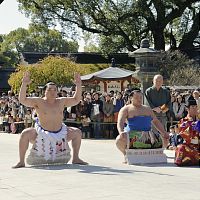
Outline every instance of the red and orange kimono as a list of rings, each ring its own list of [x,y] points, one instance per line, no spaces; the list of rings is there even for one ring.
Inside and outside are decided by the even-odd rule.
[[[187,117],[183,119],[179,122],[180,124],[180,136],[184,139],[184,143],[177,146],[177,148],[175,152],[175,164],[179,166],[190,166],[199,165],[200,159],[200,151],[199,153],[200,147],[200,124],[200,120],[198,121],[194,121],[189,117],[187,115]]]

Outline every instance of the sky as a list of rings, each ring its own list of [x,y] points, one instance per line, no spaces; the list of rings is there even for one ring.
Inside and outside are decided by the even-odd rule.
[[[17,0],[4,0],[2,4],[0,4],[0,34],[8,34],[9,32],[14,30],[20,27],[24,28],[28,28],[30,21],[30,19],[28,18],[18,10],[18,4]],[[78,41],[79,45],[79,52],[83,51],[84,45],[84,44],[83,40],[79,40],[81,41]]]
[[[0,34],[7,34],[11,31],[16,29],[20,27],[24,28],[28,28],[29,22],[30,24],[30,19],[25,17],[25,15],[21,13],[18,9],[18,2],[15,0],[4,0],[2,4],[0,4]]]

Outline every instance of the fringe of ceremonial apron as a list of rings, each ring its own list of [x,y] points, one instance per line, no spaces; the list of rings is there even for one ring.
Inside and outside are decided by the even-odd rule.
[[[43,129],[39,123],[39,121],[36,121],[35,126],[36,131],[37,133],[36,144],[37,152],[38,156],[44,155],[45,160],[55,160],[56,158],[56,144],[58,143],[62,143],[62,150],[64,150],[67,148],[66,143],[67,143],[66,139],[67,131],[67,127],[63,122],[61,130],[58,132],[57,133],[48,131]]]

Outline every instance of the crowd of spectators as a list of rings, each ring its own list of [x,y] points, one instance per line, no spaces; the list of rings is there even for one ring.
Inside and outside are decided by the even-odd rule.
[[[78,127],[82,129],[83,133],[83,138],[115,138],[118,134],[116,125],[118,113],[121,108],[125,105],[130,103],[129,94],[131,91],[130,89],[126,89],[122,92],[117,92],[111,91],[110,93],[88,92],[83,92],[82,99],[78,105],[69,108],[65,108],[63,115],[63,120],[66,124]],[[35,118],[37,115],[33,108],[28,108],[20,104],[18,99],[18,95],[9,91],[6,93],[2,93],[0,97],[0,131],[4,132],[13,133],[19,133],[25,128],[33,126]],[[176,125],[179,120],[187,115],[187,111],[186,106],[189,96],[193,95],[197,102],[198,108],[200,112],[200,92],[196,90],[194,91],[170,91],[171,97],[171,107],[167,113],[168,119],[168,131],[171,126]],[[67,91],[61,89],[58,94],[59,97],[65,96],[64,97],[73,95],[73,90]],[[40,93],[31,93],[30,96],[40,96]]]
[[[15,95],[10,91],[7,92],[9,93],[2,93],[2,94],[0,98],[0,131],[2,131],[10,133],[19,133],[25,128],[33,126],[34,112],[31,108],[28,108],[19,103],[18,96],[19,95]]]
[[[183,118],[187,115],[187,111],[186,106],[188,103],[188,98],[192,95],[197,102],[198,109],[200,112],[200,91],[196,90],[192,91],[185,91],[181,93],[176,91],[172,91],[171,94],[171,108],[169,114],[170,118],[169,119],[174,122],[176,122]]]

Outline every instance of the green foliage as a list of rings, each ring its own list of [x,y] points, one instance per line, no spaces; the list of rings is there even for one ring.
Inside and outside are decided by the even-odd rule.
[[[84,52],[101,52],[101,49],[99,48],[98,41],[99,36],[97,35],[91,34],[93,33],[85,32],[84,30],[83,34],[83,38],[85,43],[84,48]]]
[[[50,56],[45,58],[39,62],[35,64],[26,66],[22,65],[20,65],[17,67],[15,72],[11,74],[9,79],[8,82],[12,89],[15,93],[18,93],[21,85],[21,81],[24,73],[26,71],[30,71],[31,77],[32,82],[29,87],[29,92],[33,91],[34,90],[39,86],[41,85],[45,85],[48,81],[52,81],[56,83],[57,85],[62,86],[69,85],[73,84],[74,72],[77,72],[83,75],[89,74],[109,67],[111,65],[109,64],[77,64],[70,58],[58,57]],[[134,65],[121,65],[119,66],[128,69],[133,70]]]
[[[70,43],[65,39],[63,34],[60,32],[54,29],[49,29],[45,26],[40,24],[30,24],[29,29],[19,28],[15,30],[10,32],[9,34],[4,37],[4,40],[1,46],[2,51],[12,50],[16,49],[19,52],[77,52],[78,48],[78,46],[77,42],[73,42],[71,40]]]
[[[46,1],[36,0],[18,0],[21,10],[25,11],[28,15],[32,17],[33,21],[41,22],[50,26],[59,22],[64,30],[73,37],[73,36],[77,34],[77,27],[89,32],[99,34],[100,36],[100,44],[102,49],[105,48],[104,52],[108,52],[109,48],[115,51],[132,51],[139,46],[141,40],[147,37],[155,43],[155,49],[165,49],[165,42],[169,42],[173,48],[180,48],[193,47],[199,36],[199,26],[200,4],[198,0],[179,1],[171,0],[162,1],[154,0],[149,1],[139,0],[121,0],[117,1],[109,0],[80,0],[76,1],[72,0],[63,1],[57,0],[50,0]]]
[[[0,60],[3,64],[0,65],[3,67],[9,67],[14,66],[17,62],[18,64],[19,60],[18,53],[13,51],[1,52],[0,50]]]
[[[74,41],[69,41],[65,39],[65,35],[62,33],[54,29],[49,29],[45,26],[40,24],[30,24],[29,29],[19,28],[13,31],[6,35],[2,35],[0,38],[0,54],[5,57],[6,62],[5,65],[14,65],[18,63],[20,59],[19,53],[22,52],[77,52],[78,50],[78,43]]]
[[[110,64],[105,64],[101,63],[103,64],[76,64],[82,68],[86,69],[85,74],[88,74],[96,72],[107,68],[110,67]],[[135,64],[120,64],[120,66],[118,67],[133,71],[135,71],[136,67]]]
[[[0,54],[0,66],[3,67],[4,67],[5,63],[9,62],[9,58],[5,56],[1,53]]]
[[[65,85],[72,84],[72,81],[74,77],[74,72],[78,72],[82,75],[87,74],[90,70],[86,68],[84,68],[79,65],[78,65],[70,59],[69,58],[57,57],[50,56],[46,58],[35,64],[26,66],[20,65],[17,68],[15,73],[12,73],[8,81],[8,82],[12,89],[15,93],[19,92],[20,87],[22,78],[25,71],[30,71],[31,75],[32,82],[29,87],[29,91],[33,91],[34,90],[40,85],[45,85],[48,81],[52,81],[59,85]]]
[[[100,41],[99,48],[100,48],[102,53],[105,55],[107,55],[113,52],[126,52],[129,50],[126,47],[124,39],[122,36],[115,36],[114,35],[105,37],[107,36],[102,36],[100,37]]]
[[[83,75],[84,75],[96,72],[98,71],[109,67],[109,64],[77,64],[80,68],[85,69],[85,71]]]
[[[134,64],[122,64],[121,63],[120,68],[128,69],[127,70],[135,71],[136,69],[136,65]]]

